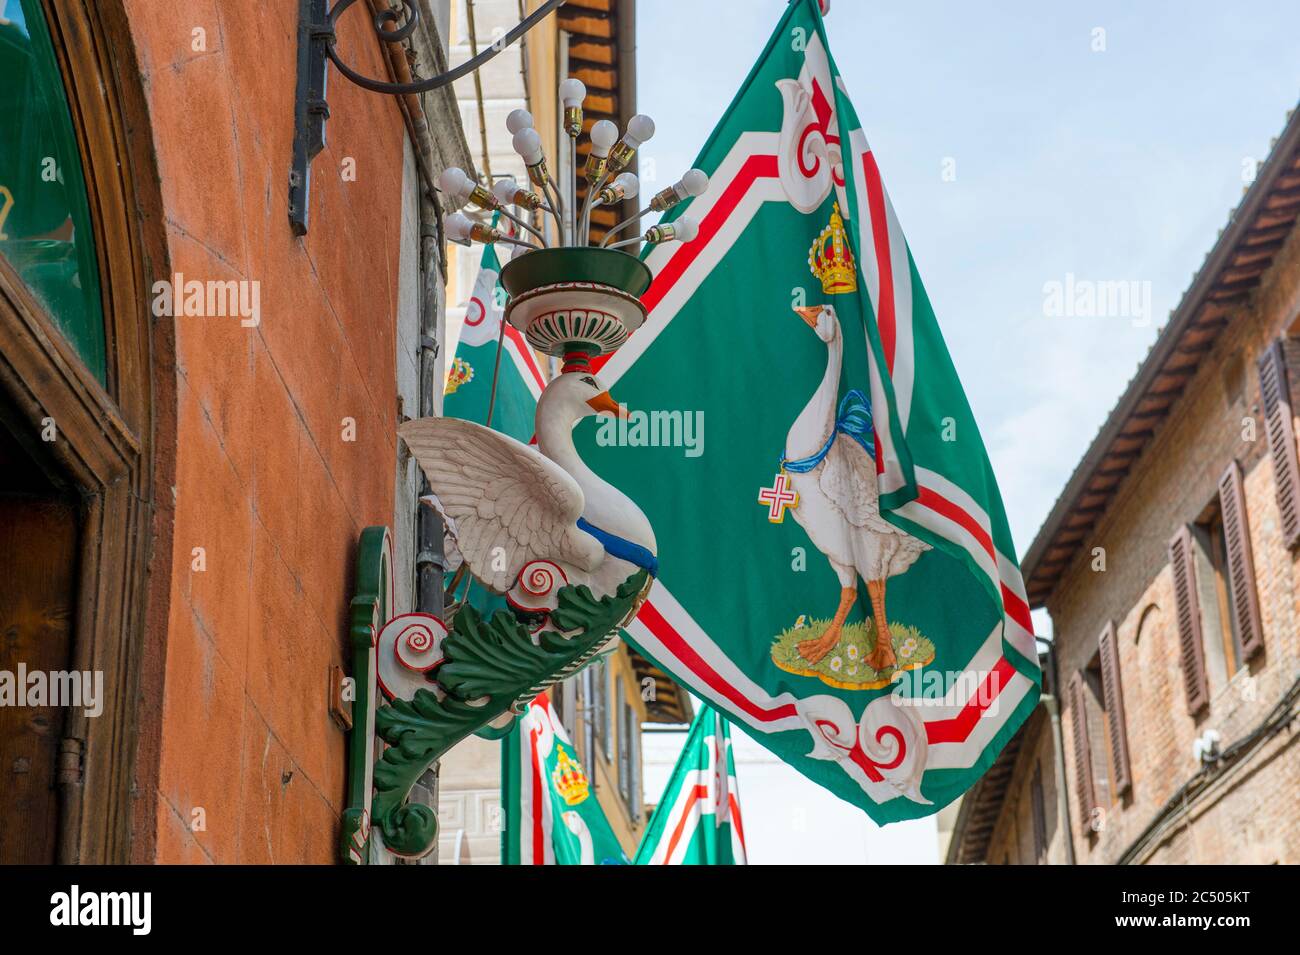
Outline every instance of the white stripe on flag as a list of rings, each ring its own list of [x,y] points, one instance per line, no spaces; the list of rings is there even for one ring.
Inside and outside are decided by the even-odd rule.
[[[747,228],[764,202],[786,202],[778,180],[767,177],[756,179],[711,240],[699,250],[696,257],[651,312],[647,320],[609,360],[600,373],[602,381],[612,387],[676,316]],[[718,167],[706,192],[692,201],[686,213],[698,222],[702,222],[748,160],[756,155],[770,155],[776,153],[778,134],[747,132],[738,137],[736,144]],[[681,243],[668,243],[656,247],[645,260],[652,273],[658,275],[672,258],[688,247]]]

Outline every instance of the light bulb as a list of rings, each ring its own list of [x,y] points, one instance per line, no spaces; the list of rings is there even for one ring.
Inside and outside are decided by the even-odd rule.
[[[701,195],[707,190],[709,183],[709,177],[701,169],[693,168],[683,175],[680,183],[688,196],[697,197]]]
[[[618,129],[615,123],[608,120],[601,120],[593,125],[590,135],[593,154],[601,158],[607,157],[611,148],[618,139]]]
[[[524,160],[528,166],[534,166],[544,160],[540,136],[535,129],[528,127],[520,130],[514,134],[512,142],[513,148]]]
[[[462,244],[469,244],[471,240],[489,244],[495,242],[502,237],[503,233],[484,224],[475,222],[462,213],[453,213],[444,219],[444,226],[447,238],[452,241]]]
[[[635,149],[653,137],[655,133],[655,124],[650,116],[643,114],[637,114],[632,117],[628,124],[627,130],[623,138],[630,145]]]
[[[533,128],[534,124],[533,118],[530,112],[524,109],[515,109],[508,114],[506,122],[507,128],[512,135],[517,133],[524,129]]]
[[[655,211],[665,211],[677,205],[688,198],[701,195],[707,190],[709,181],[708,176],[702,171],[698,169],[690,169],[678,182],[656,194],[650,203],[650,208]]]
[[[627,130],[620,141],[613,148],[610,156],[608,169],[610,173],[618,173],[629,165],[637,149],[654,135],[655,127],[653,120],[644,114],[637,114],[629,121]]]
[[[458,202],[463,203],[473,187],[472,182],[464,171],[458,167],[449,167],[440,174],[438,181],[439,188],[450,198]]]
[[[619,175],[616,180],[616,185],[621,186],[623,197],[625,199],[635,199],[639,192],[639,179],[634,173],[626,172]]]
[[[535,129],[530,127],[521,129],[515,133],[512,142],[513,148],[524,159],[531,182],[536,186],[544,189],[550,181],[540,136]]]
[[[598,195],[599,204],[606,205],[611,205],[623,199],[634,199],[639,191],[639,180],[634,174],[626,172],[619,175],[615,180],[600,191]]]
[[[585,84],[581,80],[574,78],[567,78],[559,86],[561,102],[565,108],[581,107],[587,95]]]
[[[683,216],[671,223],[655,225],[645,232],[644,239],[650,243],[660,243],[675,240],[686,242],[694,240],[698,235],[698,223],[690,217]]]
[[[499,180],[493,185],[492,192],[496,199],[503,204],[514,204],[516,195],[520,190],[515,179],[511,177],[507,177]]]
[[[600,120],[594,124],[590,132],[591,148],[587,158],[584,173],[589,183],[594,185],[605,179],[610,149],[618,139],[618,128],[612,121]]]
[[[451,241],[464,244],[469,244],[473,224],[469,218],[461,213],[457,212],[445,217],[444,226],[447,238]]]
[[[443,172],[439,178],[439,187],[459,205],[470,203],[482,209],[495,210],[500,206],[495,197],[486,189],[479,185],[460,168],[452,167]]]
[[[505,177],[494,184],[492,192],[495,199],[504,206],[512,204],[534,210],[542,205],[542,198],[534,193],[521,188],[513,177]]]
[[[570,78],[563,81],[560,85],[560,94],[563,110],[564,130],[571,139],[576,140],[581,133],[583,124],[583,105],[586,95],[586,88],[582,81],[575,78]]]

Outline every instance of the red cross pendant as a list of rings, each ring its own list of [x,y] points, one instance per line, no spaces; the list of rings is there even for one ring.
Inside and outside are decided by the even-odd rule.
[[[798,506],[799,498],[798,492],[790,488],[788,475],[779,472],[775,477],[773,488],[760,488],[757,502],[769,507],[768,520],[772,523],[782,523],[784,519],[787,508],[794,508]]]

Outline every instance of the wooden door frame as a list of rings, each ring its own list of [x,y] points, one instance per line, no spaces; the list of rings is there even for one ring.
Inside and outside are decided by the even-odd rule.
[[[68,712],[59,758],[60,817],[58,858],[62,862],[105,863],[148,862],[154,860],[163,681],[170,588],[176,417],[174,328],[151,318],[150,295],[154,278],[170,274],[147,101],[122,0],[43,0],[71,111],[85,173],[99,267],[107,345],[107,373],[104,385],[88,370],[10,265],[0,257],[0,385],[36,434],[48,418],[58,427],[51,452],[83,499],[72,667],[104,672],[104,712],[93,720],[75,707]]]

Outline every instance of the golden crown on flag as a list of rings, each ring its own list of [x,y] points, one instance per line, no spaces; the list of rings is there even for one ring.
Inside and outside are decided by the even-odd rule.
[[[578,763],[570,758],[562,744],[558,749],[557,765],[552,774],[552,779],[557,791],[568,806],[576,805],[587,798],[589,790],[588,778]]]
[[[833,206],[830,222],[814,242],[809,252],[809,265],[814,276],[821,281],[823,290],[827,294],[843,294],[857,291],[856,264],[848,243],[848,236],[836,201]]]
[[[448,373],[445,391],[446,396],[455,393],[459,387],[471,381],[474,376],[473,368],[468,362],[461,358],[457,357],[453,361]]]

